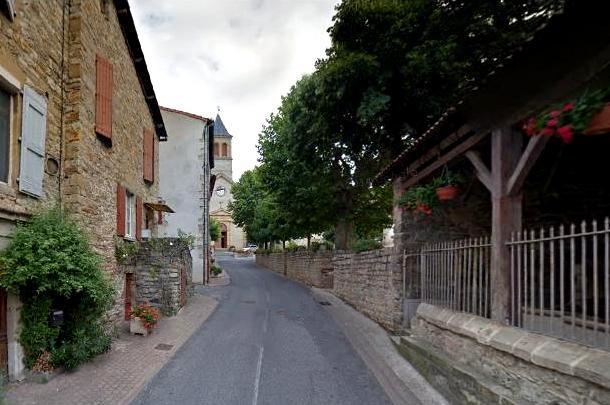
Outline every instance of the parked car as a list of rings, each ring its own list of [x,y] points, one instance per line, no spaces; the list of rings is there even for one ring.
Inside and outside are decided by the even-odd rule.
[[[255,253],[257,249],[257,245],[255,244],[249,243],[251,244],[246,244],[248,245],[241,250],[245,253],[250,252]]]

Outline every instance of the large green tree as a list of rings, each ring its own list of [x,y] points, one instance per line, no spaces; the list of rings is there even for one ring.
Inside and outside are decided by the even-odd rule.
[[[303,235],[334,227],[335,243],[338,248],[347,248],[356,233],[365,236],[381,230],[390,221],[391,195],[390,190],[370,187],[370,179],[408,143],[428,127],[441,113],[464,95],[472,83],[476,83],[496,67],[499,62],[527,38],[563,4],[559,1],[541,0],[506,1],[502,0],[443,1],[425,0],[344,0],[337,8],[333,26],[329,30],[332,41],[326,58],[317,62],[315,72],[299,80],[284,98],[277,112],[271,116],[259,139],[262,179],[291,226]]]
[[[233,200],[229,205],[233,220],[236,224],[244,229],[250,241],[261,243],[266,243],[278,240],[283,241],[298,236],[293,227],[289,224],[288,217],[277,203],[276,197],[262,181],[259,167],[254,169],[244,172],[239,180],[232,187]]]

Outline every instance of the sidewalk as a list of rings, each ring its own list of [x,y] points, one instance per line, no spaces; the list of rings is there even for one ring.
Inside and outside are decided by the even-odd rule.
[[[428,405],[439,405],[448,403],[397,351],[387,332],[377,324],[357,311],[329,292],[315,287],[311,289],[317,302],[327,302],[331,305],[324,306],[346,335],[358,353],[375,376],[390,399],[394,404],[415,405],[419,404]]]
[[[60,374],[47,383],[26,382],[7,386],[7,404],[41,404],[50,405],[89,404],[127,404],[133,399],[149,379],[153,377],[198,328],[202,325],[215,309],[217,302],[211,298],[195,294],[186,306],[174,317],[161,320],[159,325],[153,334],[147,337],[132,336],[125,332],[113,343],[111,351],[78,368],[75,372]],[[159,344],[167,345],[155,348]]]

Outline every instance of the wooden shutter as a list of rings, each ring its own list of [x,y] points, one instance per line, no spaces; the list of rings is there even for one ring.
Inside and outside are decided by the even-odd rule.
[[[125,220],[126,206],[126,192],[125,188],[119,184],[117,184],[117,205],[116,203],[117,211],[117,236],[125,236],[125,224],[126,218]]]
[[[95,116],[95,130],[97,134],[111,142],[112,134],[112,101],[113,79],[113,65],[106,59],[97,54],[96,61],[96,93]]]
[[[152,131],[144,129],[143,136],[143,179],[148,182],[153,183],[154,181],[154,135]]]
[[[136,230],[136,235],[135,235],[137,240],[141,240],[142,222],[142,216],[143,206],[141,197],[137,196],[136,197],[136,209],[135,216],[136,224],[135,222]]]
[[[158,219],[157,223],[160,225],[164,224],[163,223],[163,213],[162,211],[158,211],[157,214],[158,215]]]
[[[20,191],[36,197],[43,197],[43,182],[44,170],[47,105],[45,97],[37,93],[27,85],[24,89],[23,102],[21,148],[19,186]]]

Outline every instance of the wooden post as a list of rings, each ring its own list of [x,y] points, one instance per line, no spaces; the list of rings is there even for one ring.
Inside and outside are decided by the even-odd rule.
[[[522,136],[509,127],[493,130],[492,137],[492,167],[491,174],[492,214],[491,290],[492,295],[491,310],[491,315],[494,320],[505,323],[511,322],[511,304],[510,261],[509,250],[506,244],[512,232],[521,229],[522,213],[522,190],[513,190],[512,194],[508,194],[508,185],[521,156],[522,142]]]

